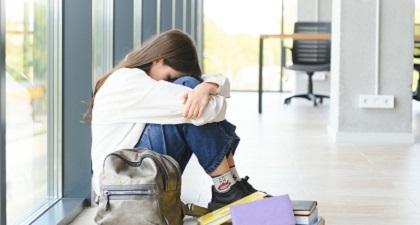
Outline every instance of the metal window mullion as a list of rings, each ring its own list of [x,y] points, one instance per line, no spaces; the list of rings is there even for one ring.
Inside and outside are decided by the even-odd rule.
[[[156,34],[159,34],[161,29],[161,9],[162,5],[161,4],[161,0],[156,0],[156,5],[157,3],[156,10]]]
[[[281,29],[280,33],[284,33],[284,0],[281,0],[281,25],[280,29]],[[284,70],[283,66],[280,66],[280,92],[283,92],[283,82]],[[283,39],[280,39],[281,57],[281,62],[286,62],[284,61],[285,53],[283,52],[284,48],[284,43]],[[284,65],[284,63],[280,63],[280,65]]]
[[[172,0],[172,29],[175,29],[176,23],[176,0]]]
[[[48,197],[54,199],[61,198],[62,194],[62,169],[61,167],[62,161],[61,157],[62,153],[62,96],[62,72],[61,68],[62,58],[62,29],[61,31],[62,23],[62,14],[61,1],[57,0],[48,0],[47,31],[47,47],[48,51],[47,58],[47,65],[48,98],[48,140]]]
[[[114,9],[114,0],[93,0],[92,3],[93,12],[92,16],[93,16],[92,49],[92,60],[93,64],[92,73],[92,90],[94,90],[97,81],[109,71],[113,68],[113,43]],[[102,44],[100,46],[96,46],[95,43],[97,41]],[[100,69],[96,68],[99,61]],[[99,52],[101,54],[96,54]]]
[[[0,0],[0,224],[6,224],[7,219],[6,216],[6,165],[6,133],[5,135],[6,127],[6,119],[5,110],[6,106],[5,97],[6,92],[5,90],[6,86],[5,84],[6,80],[5,75],[6,72],[5,67],[5,24],[6,26],[5,19],[6,19],[5,12],[5,0]]]
[[[134,30],[133,35],[134,33],[133,42],[134,48],[139,48],[137,47],[141,46],[142,40],[142,0],[134,0]]]
[[[47,169],[47,196],[50,197],[54,195],[54,172],[52,168],[54,168],[54,118],[54,87],[54,57],[53,59],[54,51],[54,0],[48,0],[47,5],[47,88],[47,151],[47,160],[48,164]]]
[[[113,68],[113,47],[114,39],[113,41],[114,34],[113,36],[114,31],[113,26],[114,28],[114,0],[107,0],[106,12],[107,12],[105,16],[106,20],[104,20],[106,29],[104,32],[104,34],[107,40],[105,46],[102,47],[106,50],[106,57],[104,62],[106,66],[104,68],[105,70],[103,74],[105,74]]]
[[[187,0],[183,0],[183,15],[182,13],[183,17],[182,29],[185,33],[186,32],[187,14]]]
[[[57,32],[55,32],[56,46],[55,51],[56,49],[55,55],[58,57],[55,57],[56,72],[57,76],[55,80],[55,97],[57,111],[56,112],[55,128],[56,132],[56,136],[55,140],[56,150],[55,163],[57,183],[56,190],[57,188],[57,197],[61,198],[63,194],[62,185],[63,176],[62,175],[63,171],[62,166],[62,140],[63,122],[62,118],[63,112],[62,113],[63,105],[63,87],[62,79],[63,81],[62,72],[62,57],[63,53],[62,48],[63,43],[62,34],[63,21],[62,20],[63,16],[62,9],[62,0],[57,0],[56,4],[57,12],[55,16],[57,22],[56,24]]]
[[[195,26],[197,31],[196,34],[196,39],[198,54],[199,59],[200,59],[201,66],[203,69],[203,16],[204,18],[203,11],[203,0],[197,0],[196,13],[196,26]]]
[[[191,19],[191,36],[193,40],[197,40],[194,38],[196,37],[195,32],[195,23],[196,19],[195,14],[197,9],[195,7],[195,1],[197,0],[191,0],[191,13],[190,11],[191,15],[190,17]]]

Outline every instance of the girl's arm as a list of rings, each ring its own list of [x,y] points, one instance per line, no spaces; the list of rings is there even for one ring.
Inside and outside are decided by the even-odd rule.
[[[183,116],[187,118],[199,118],[203,115],[204,111],[207,107],[211,98],[211,95],[215,95],[218,90],[218,85],[214,83],[202,82],[194,88],[184,93],[181,97],[182,101],[185,106],[184,109]]]
[[[196,86],[194,89],[187,92],[182,96],[183,101],[185,105],[183,116],[189,118],[199,118],[201,117],[209,102],[210,95],[216,95],[214,94],[220,95],[226,98],[230,98],[230,84],[228,79],[224,76],[220,74],[208,74],[202,76],[204,82]]]
[[[137,69],[125,69],[116,70],[108,79],[96,95],[92,122],[100,123],[119,122],[149,123],[162,124],[170,124],[191,123],[197,125],[202,125],[208,123],[221,121],[225,119],[226,105],[225,97],[218,95],[209,95],[210,100],[201,117],[197,118],[187,118],[183,116],[185,105],[182,99],[182,95],[191,90],[190,88],[164,81],[155,81],[145,74],[144,71]]]
[[[221,74],[207,74],[202,76],[203,81],[206,82],[210,83],[214,83],[218,85],[218,89],[215,94],[223,96],[226,98],[230,98],[230,83],[228,79],[226,77]]]

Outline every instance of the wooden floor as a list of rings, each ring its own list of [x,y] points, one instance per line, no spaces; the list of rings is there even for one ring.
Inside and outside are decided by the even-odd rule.
[[[263,114],[259,115],[257,109],[257,93],[253,92],[248,93],[234,92],[229,100],[228,120],[237,125],[237,133],[242,138],[235,157],[238,171],[241,176],[249,175],[251,184],[258,189],[265,191],[273,195],[289,194],[291,199],[300,200],[318,200],[319,214],[325,218],[328,225],[345,225],[386,224],[405,225],[420,224],[420,128],[420,102],[413,102],[413,130],[416,135],[416,145],[373,145],[335,144],[328,138],[329,100],[319,107],[315,108],[307,100],[293,100],[292,105],[288,107],[283,106],[282,101],[288,94],[264,93]],[[183,176],[182,195],[183,202],[191,202],[205,206],[210,199],[211,179],[206,175],[193,157]],[[85,225],[94,224],[93,219],[96,208],[88,208],[71,224],[76,225]],[[196,224],[196,222],[189,220],[186,224]]]

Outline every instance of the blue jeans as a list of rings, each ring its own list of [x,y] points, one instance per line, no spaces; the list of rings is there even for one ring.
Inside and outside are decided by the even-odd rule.
[[[209,123],[201,126],[196,126],[192,124],[179,124],[173,125],[151,124],[146,124],[144,131],[135,147],[141,147],[150,149],[162,154],[168,155],[174,158],[179,164],[182,172],[183,172],[192,155],[195,154],[204,170],[209,174],[215,170],[220,164],[224,158],[230,154],[234,154],[240,140],[235,131],[236,127],[228,121],[224,120],[220,122]],[[173,83],[193,88],[202,82],[192,77],[187,76],[176,79]]]

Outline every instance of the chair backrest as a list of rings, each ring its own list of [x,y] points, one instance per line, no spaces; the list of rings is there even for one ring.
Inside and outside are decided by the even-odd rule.
[[[324,64],[330,64],[331,48],[331,40],[294,40],[293,43],[292,56],[293,64],[315,65]],[[331,33],[331,23],[327,22],[295,22],[294,33]]]

